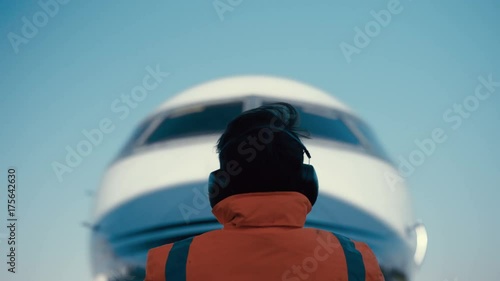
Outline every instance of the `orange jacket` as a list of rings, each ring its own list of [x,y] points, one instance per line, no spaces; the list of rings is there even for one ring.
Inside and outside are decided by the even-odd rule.
[[[290,281],[313,280],[362,281],[385,281],[374,253],[365,243],[353,241],[345,237],[314,228],[304,228],[306,216],[311,210],[311,204],[305,196],[297,192],[262,192],[234,195],[223,200],[213,207],[212,211],[224,229],[209,232],[173,243],[154,248],[148,251],[145,281],[224,281],[277,280]]]

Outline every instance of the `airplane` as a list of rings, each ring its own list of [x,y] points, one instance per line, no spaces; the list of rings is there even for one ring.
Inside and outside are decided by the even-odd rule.
[[[214,80],[190,88],[172,97],[147,116],[137,127],[119,154],[106,170],[96,195],[93,211],[93,228],[91,236],[91,262],[94,281],[144,280],[147,253],[149,249],[222,227],[212,214],[208,198],[207,185],[209,173],[219,168],[215,145],[229,121],[244,111],[272,102],[289,102],[299,111],[301,121],[300,126],[310,133],[311,139],[301,139],[312,155],[311,163],[315,168],[320,184],[318,199],[306,221],[306,227],[314,227],[337,233],[368,244],[375,253],[387,281],[413,280],[424,259],[427,248],[427,234],[424,224],[415,219],[408,188],[371,128],[352,110],[330,94],[312,86],[286,78],[267,76],[236,76]],[[396,176],[399,183],[396,189],[388,180],[388,175]]]

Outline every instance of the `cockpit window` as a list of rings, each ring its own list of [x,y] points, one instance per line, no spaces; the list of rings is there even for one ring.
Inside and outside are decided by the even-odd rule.
[[[360,145],[360,141],[339,116],[332,111],[323,111],[305,108],[296,106],[297,110],[300,115],[300,127],[306,129],[311,135],[311,137],[325,138],[354,145]]]
[[[376,135],[367,124],[360,120],[345,113],[340,119],[339,113],[331,109],[326,108],[310,107],[312,108],[296,106],[297,109],[301,117],[301,127],[309,131],[312,137],[321,137],[331,139],[349,144],[362,146],[371,154],[388,162],[392,163],[385,150],[379,141]],[[356,134],[351,130],[357,130]]]
[[[137,146],[144,146],[172,139],[195,136],[206,134],[221,133],[226,129],[227,123],[243,112],[243,102],[238,102],[220,104],[192,106],[182,108],[164,113],[148,120],[139,126],[121,152],[119,158],[131,154]],[[308,131],[312,138],[320,138],[333,140],[342,143],[362,147],[372,154],[387,161],[391,162],[384,149],[371,129],[362,121],[348,114],[338,112],[332,108],[293,104],[300,115],[300,127]],[[272,102],[265,102],[262,104],[269,104]]]
[[[243,107],[243,103],[239,102],[214,105],[202,105],[189,107],[169,112],[156,128],[147,138],[143,145],[147,145],[171,139],[221,132],[225,130],[227,123],[242,113]]]
[[[152,121],[150,120],[146,120],[146,121],[140,124],[135,130],[130,137],[118,156],[118,158],[121,158],[131,154],[137,142],[149,127],[150,126]]]
[[[300,123],[299,127],[309,132],[312,138],[323,138],[332,140],[343,143],[354,145],[361,145],[360,141],[335,111],[327,108],[312,107],[296,105],[292,105],[297,109],[300,117]],[[271,102],[265,102],[264,105],[271,104]]]
[[[356,127],[367,141],[369,146],[369,150],[374,154],[379,157],[389,162],[392,162],[390,158],[381,144],[378,139],[375,133],[371,130],[369,126],[363,122],[358,120],[353,120],[353,122]]]

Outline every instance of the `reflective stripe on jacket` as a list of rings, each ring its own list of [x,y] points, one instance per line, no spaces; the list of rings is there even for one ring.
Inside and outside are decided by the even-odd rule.
[[[311,204],[305,196],[297,192],[262,192],[234,195],[227,198],[215,205],[212,211],[224,229],[209,232],[173,243],[154,248],[148,252],[145,281],[222,281],[227,280],[236,281],[265,280],[290,281],[313,280],[358,281],[385,281],[375,256],[367,244],[355,241],[343,236],[312,228],[304,228],[306,216],[311,210]]]

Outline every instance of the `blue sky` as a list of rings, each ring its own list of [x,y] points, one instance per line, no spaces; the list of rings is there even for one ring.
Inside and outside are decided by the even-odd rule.
[[[393,158],[407,157],[417,148],[415,141],[430,137],[434,128],[441,128],[447,137],[408,178],[417,216],[426,223],[430,238],[428,255],[416,280],[500,280],[498,264],[500,222],[498,218],[500,173],[498,140],[500,136],[500,86],[487,98],[478,101],[456,129],[442,116],[475,93],[481,76],[500,82],[499,1],[420,1],[401,0],[389,23],[372,33],[371,41],[351,55],[349,63],[339,47],[342,41],[355,47],[356,26],[363,30],[374,19],[371,11],[387,10],[391,1],[243,1],[220,17],[211,1],[72,1],[51,6],[52,16],[19,45],[11,43],[12,33],[23,37],[23,19],[43,21],[42,8],[36,1],[1,1],[0,6],[0,84],[0,109],[2,128],[0,143],[0,173],[5,179],[8,167],[13,166],[18,169],[18,274],[7,274],[5,264],[0,271],[1,280],[90,280],[89,231],[80,224],[89,220],[92,200],[87,193],[96,189],[104,170],[138,122],[168,97],[195,84],[219,77],[242,74],[266,74],[287,77],[308,83],[332,93],[359,113],[376,131]],[[95,129],[103,118],[112,119],[115,129],[70,173],[60,183],[51,167],[54,161],[64,162],[66,146],[75,146],[83,137],[81,131]],[[110,109],[111,103],[140,83],[147,66],[156,67],[171,74],[121,121]],[[5,232],[0,232],[0,260],[4,260],[6,253]],[[6,189],[4,180],[0,194],[5,201]],[[1,208],[0,217],[6,218],[5,208]]]

